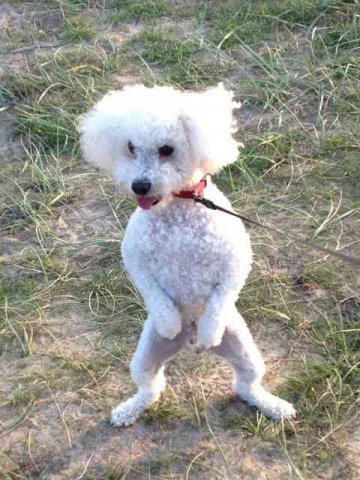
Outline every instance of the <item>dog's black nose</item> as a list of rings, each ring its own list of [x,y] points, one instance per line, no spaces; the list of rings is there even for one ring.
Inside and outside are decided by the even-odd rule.
[[[132,189],[136,195],[145,195],[150,191],[151,187],[152,186],[150,181],[146,179],[141,179],[143,180],[135,180],[132,184]]]

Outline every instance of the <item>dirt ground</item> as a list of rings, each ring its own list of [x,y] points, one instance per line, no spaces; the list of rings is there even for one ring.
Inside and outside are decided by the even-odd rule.
[[[0,178],[0,370],[0,478],[5,480],[156,479],[360,479],[360,434],[358,418],[359,342],[359,279],[352,267],[267,233],[251,230],[255,256],[254,270],[238,303],[267,362],[266,386],[297,404],[298,417],[292,424],[275,424],[247,407],[231,391],[232,372],[225,362],[211,355],[182,352],[167,366],[168,386],[160,401],[138,422],[125,430],[109,427],[109,410],[136,389],[129,377],[129,364],[145,315],[141,299],[121,267],[119,247],[125,224],[135,206],[115,193],[110,179],[84,165],[78,152],[74,120],[106,90],[137,82],[174,84],[181,88],[200,89],[224,79],[244,104],[239,113],[239,134],[249,146],[235,167],[215,179],[241,211],[292,233],[304,234],[324,245],[359,256],[359,151],[357,114],[360,103],[356,85],[359,73],[354,43],[353,57],[344,59],[329,46],[312,79],[306,69],[307,39],[327,33],[328,25],[347,25],[358,21],[357,2],[329,2],[326,12],[315,10],[321,2],[300,1],[303,16],[292,23],[286,9],[277,14],[258,9],[267,3],[294,6],[294,2],[237,2],[250,17],[239,19],[241,28],[254,21],[240,39],[234,35],[239,8],[230,1],[218,6],[217,2],[22,2],[12,1],[0,4]],[[275,75],[282,68],[292,77],[288,84]],[[260,29],[259,40],[253,39],[255,29]],[[329,64],[340,74],[331,76]],[[276,28],[267,22],[276,17]]]

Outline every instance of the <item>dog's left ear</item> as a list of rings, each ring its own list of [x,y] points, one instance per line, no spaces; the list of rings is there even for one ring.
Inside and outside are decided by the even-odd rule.
[[[217,87],[208,90],[203,93],[192,93],[186,94],[185,100],[180,117],[192,152],[194,162],[199,164],[204,173],[215,173],[226,165],[236,161],[239,151],[239,147],[243,145],[237,142],[232,135],[236,130],[236,123],[233,116],[233,109],[240,108],[240,103],[233,101],[233,92],[226,90],[221,82]]]

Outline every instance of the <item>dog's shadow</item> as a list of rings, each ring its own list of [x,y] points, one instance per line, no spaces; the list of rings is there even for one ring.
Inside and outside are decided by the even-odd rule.
[[[240,434],[244,421],[253,420],[256,416],[252,410],[235,395],[225,398],[221,397],[208,402],[193,419],[189,417],[181,418],[176,412],[161,412],[161,400],[158,404],[160,412],[155,409],[148,412],[133,425],[125,428],[118,428],[110,425],[108,417],[102,416],[97,423],[73,439],[72,445],[61,444],[49,463],[46,472],[53,475],[69,475],[74,464],[87,465],[88,472],[97,475],[99,471],[115,470],[117,475],[131,471],[138,472],[148,469],[150,465],[157,465],[160,458],[167,458],[172,453],[168,451],[168,446],[172,445],[182,451],[192,449],[208,438],[213,428],[219,431],[237,430]]]

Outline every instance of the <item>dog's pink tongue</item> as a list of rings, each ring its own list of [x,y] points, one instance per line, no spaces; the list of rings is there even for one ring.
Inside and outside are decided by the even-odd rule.
[[[142,209],[149,210],[157,201],[158,200],[157,197],[139,197],[137,198],[138,204]]]

